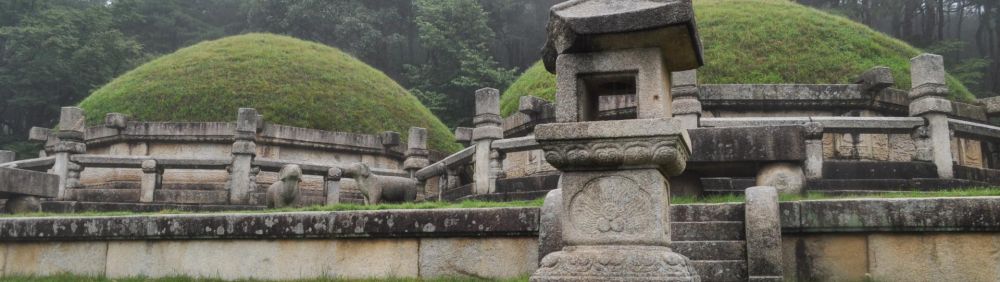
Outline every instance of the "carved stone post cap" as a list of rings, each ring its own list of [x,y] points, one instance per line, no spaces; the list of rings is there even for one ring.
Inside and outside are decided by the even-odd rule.
[[[804,132],[806,139],[821,139],[824,131],[824,127],[822,123],[816,122],[809,122],[804,124],[805,129]]]
[[[62,107],[61,110],[57,136],[63,139],[80,140],[84,139],[84,133],[86,129],[84,110],[78,107]]]
[[[408,145],[408,155],[427,155],[427,141],[428,137],[426,128],[414,127],[409,128]]]
[[[547,30],[548,36],[543,52],[543,60],[547,69],[551,72],[556,72],[555,61],[559,54],[570,53],[598,52],[611,50],[656,47],[664,54],[664,62],[669,70],[677,71],[693,69],[703,65],[702,49],[694,18],[695,18],[691,0],[637,0],[631,1],[609,0],[573,0],[552,6]]]
[[[553,108],[550,102],[545,100],[538,97],[527,95],[529,96],[523,96],[519,98],[519,112],[529,115],[537,115],[543,113],[548,109]]]
[[[239,132],[257,132],[258,113],[255,109],[251,108],[240,108],[238,111],[238,115],[237,119],[236,130]]]
[[[332,167],[327,171],[326,180],[339,181],[343,177],[344,173],[343,169],[342,169],[338,167]]]
[[[144,160],[141,164],[142,171],[146,173],[152,173],[157,171],[157,161],[154,159],[150,159],[148,160]]]
[[[457,142],[462,143],[467,143],[472,141],[473,128],[463,127],[457,127],[455,130],[455,137]]]
[[[690,138],[678,120],[673,118],[658,119],[624,120],[570,123],[543,124],[535,127],[536,139],[545,153],[545,160],[562,171],[599,170],[612,170],[630,168],[656,168],[666,175],[678,175],[685,169],[687,160],[690,154]]]
[[[946,85],[946,72],[944,66],[944,60],[942,56],[933,54],[927,54],[925,53],[913,58],[910,60],[911,66],[910,65],[912,89],[928,84],[941,85]]]
[[[498,124],[502,121],[499,120],[500,109],[499,102],[500,93],[498,89],[490,88],[483,88],[475,91],[475,117],[474,124],[478,125],[484,123],[493,123]]]
[[[0,150],[0,163],[4,163],[11,162],[15,160],[16,160],[16,156],[15,152],[7,150]]]
[[[47,141],[51,133],[51,129],[39,127],[32,127],[29,131],[29,136],[28,138],[30,141],[43,142]]]
[[[393,147],[401,144],[401,137],[399,133],[394,131],[384,131],[379,134],[380,142],[384,147]]]
[[[127,124],[127,115],[120,113],[106,113],[104,121],[106,127],[121,130],[126,128]]]
[[[877,92],[896,84],[890,68],[879,66],[868,70],[863,73],[856,79],[856,83],[861,84],[864,92]]]

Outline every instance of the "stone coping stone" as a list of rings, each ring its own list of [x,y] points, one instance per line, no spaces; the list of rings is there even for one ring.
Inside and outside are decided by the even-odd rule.
[[[33,196],[51,198],[56,197],[58,193],[59,180],[57,175],[34,171],[0,167],[0,198],[7,198],[10,196]]]
[[[148,215],[99,217],[33,217],[0,219],[0,241],[94,240],[164,240],[187,239],[287,239],[452,237],[529,236],[535,236],[538,230],[539,212],[538,208],[485,208],[479,209],[391,210],[368,211],[271,213],[267,214],[242,214],[238,213],[216,214]]]
[[[823,161],[823,177],[826,179],[901,179],[924,178],[938,178],[936,167],[933,163],[927,162],[902,162],[880,161],[859,161],[839,160]]]
[[[804,201],[779,203],[783,233],[865,232],[965,232],[1000,231],[1000,197],[964,197],[960,198],[911,198],[889,199],[853,199]]]
[[[535,140],[542,141],[580,140],[604,138],[656,137],[665,136],[682,136],[687,141],[687,132],[680,124],[680,120],[671,118],[659,118],[657,119],[642,119],[580,122],[568,123],[557,123],[538,125],[535,130]]]

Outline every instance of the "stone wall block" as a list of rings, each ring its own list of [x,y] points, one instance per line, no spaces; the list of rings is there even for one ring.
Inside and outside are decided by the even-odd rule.
[[[7,150],[0,150],[0,164],[5,163],[11,162],[16,160],[16,156],[15,152]]]
[[[781,229],[777,190],[773,187],[753,187],[746,190],[745,217],[746,215],[745,226],[748,273],[751,281],[782,281],[782,252]]]

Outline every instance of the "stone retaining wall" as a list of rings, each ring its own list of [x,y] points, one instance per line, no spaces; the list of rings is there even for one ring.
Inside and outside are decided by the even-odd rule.
[[[281,213],[273,214],[222,214],[103,217],[1,218],[0,223],[0,263],[3,275],[26,274],[42,275],[65,272],[116,277],[185,275],[209,277],[283,279],[314,277],[412,277],[467,276],[493,278],[523,276],[534,271],[538,258],[539,208],[499,208],[491,209],[419,210]],[[879,281],[997,281],[1000,277],[1000,222],[1000,197],[962,198],[821,200],[780,203],[784,276],[788,281],[859,281],[868,276]],[[702,205],[719,208],[718,214],[733,210],[733,205]]]

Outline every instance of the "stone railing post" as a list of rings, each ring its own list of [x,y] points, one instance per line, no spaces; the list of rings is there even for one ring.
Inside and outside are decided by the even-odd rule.
[[[476,91],[476,103],[475,107],[476,113],[474,120],[475,127],[473,131],[472,141],[475,143],[476,149],[474,157],[474,188],[475,194],[486,194],[495,192],[495,182],[496,176],[495,171],[490,168],[493,161],[491,145],[493,140],[503,139],[503,131],[501,127],[501,123],[499,103],[499,90],[491,88],[484,88]]]
[[[401,138],[399,133],[394,131],[385,131],[380,134],[380,140],[383,147],[387,153],[392,148],[397,146],[401,144]]]
[[[933,160],[937,168],[939,177],[945,179],[953,178],[953,159],[951,149],[951,136],[948,121],[948,116],[953,110],[952,104],[948,97],[948,88],[946,84],[946,75],[942,56],[930,54],[924,54],[911,59],[911,71],[912,87],[909,94],[911,102],[909,108],[910,116],[924,117],[927,121]]]
[[[340,182],[343,175],[343,172],[341,168],[333,167],[328,170],[327,174],[324,179],[324,187],[326,198],[326,205],[334,205],[340,203]]]
[[[6,150],[0,150],[0,164],[5,163],[12,162],[16,160],[16,157],[15,152]]]
[[[824,129],[822,124],[815,122],[810,122],[805,124],[805,142],[806,158],[803,169],[806,179],[823,179],[823,164],[824,160],[822,139]]]
[[[86,145],[84,142],[84,135],[86,127],[85,118],[83,109],[76,107],[63,107],[61,111],[57,135],[57,140],[52,150],[55,158],[55,160],[52,170],[60,178],[59,187],[59,191],[57,199],[68,199],[69,195],[65,192],[68,187],[75,188],[79,186],[79,172],[82,168],[71,161],[71,155],[76,154],[81,154],[86,152]]]
[[[780,219],[777,190],[773,187],[752,187],[745,191],[746,198],[745,209],[745,226],[748,276],[750,281],[773,281],[778,282],[783,281],[782,264],[782,247]]]
[[[699,127],[699,121],[702,111],[702,106],[699,99],[699,94],[697,80],[697,70],[687,70],[689,71],[672,72],[672,86],[671,90],[672,102],[672,113],[674,117],[679,119],[684,129],[694,129]]]
[[[230,166],[230,180],[229,184],[230,204],[245,204],[249,202],[249,194],[257,183],[251,183],[252,177],[252,163],[256,153],[256,145],[255,143],[258,126],[258,115],[255,109],[249,108],[240,108],[238,115],[232,150],[232,162]]]
[[[160,186],[162,179],[162,170],[156,160],[150,159],[152,160],[146,160],[142,162],[141,167],[143,174],[141,179],[140,194],[140,202],[147,203],[153,202],[155,190],[160,188]]]
[[[427,139],[428,137],[426,128],[412,127],[409,130],[409,136],[407,142],[406,158],[403,165],[403,169],[408,172],[410,177],[414,177],[415,172],[430,165],[429,158],[428,160],[429,153],[427,146]]]

